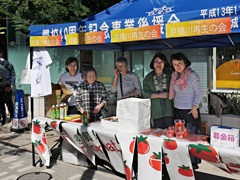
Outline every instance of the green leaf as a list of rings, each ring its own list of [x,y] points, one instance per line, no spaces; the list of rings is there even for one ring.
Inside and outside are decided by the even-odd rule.
[[[143,142],[145,144],[147,144],[147,140],[146,142],[147,137],[143,137],[141,134],[140,137],[136,138],[138,139],[138,143]]]
[[[194,148],[196,148],[196,152],[198,153],[202,153],[200,152],[205,151],[209,153],[210,153],[214,152],[207,147],[211,147],[209,146],[208,146],[200,144],[197,145],[193,144],[189,144],[189,147]]]

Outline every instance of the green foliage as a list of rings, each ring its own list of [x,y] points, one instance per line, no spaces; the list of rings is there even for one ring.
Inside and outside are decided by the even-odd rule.
[[[240,115],[240,94],[238,93],[213,93],[215,94],[224,102],[227,104],[227,107],[224,108],[223,113],[226,114],[231,114]]]
[[[10,21],[14,23],[15,28],[20,29],[22,33],[24,33],[27,37],[29,30],[28,30],[29,26],[39,24],[37,25],[46,24],[54,24],[74,22],[80,21],[101,11],[120,1],[118,0],[106,0],[102,1],[98,0],[90,0],[82,2],[81,0],[0,0],[0,12],[7,15]]]

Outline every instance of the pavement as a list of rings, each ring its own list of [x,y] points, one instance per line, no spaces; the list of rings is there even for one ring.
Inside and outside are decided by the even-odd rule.
[[[126,178],[123,175],[112,172],[110,167],[102,164],[97,166],[97,170],[90,168],[75,165],[64,162],[60,159],[60,149],[57,145],[52,151],[53,156],[51,159],[51,163],[50,167],[42,166],[38,162],[36,166],[32,166],[32,151],[31,134],[31,130],[20,133],[12,132],[10,131],[11,127],[11,123],[0,127],[0,180],[49,180],[47,179],[56,180],[122,180]],[[240,180],[240,175],[232,175],[225,172],[210,164],[205,161],[201,161],[203,162],[199,165],[199,169],[195,170],[195,180]],[[48,144],[54,145],[59,140],[59,136],[52,130],[50,130],[45,134],[47,134]],[[163,180],[169,180],[169,178],[166,174],[163,178]],[[37,153],[35,155],[37,162],[39,157]],[[28,125],[31,127],[31,124]]]

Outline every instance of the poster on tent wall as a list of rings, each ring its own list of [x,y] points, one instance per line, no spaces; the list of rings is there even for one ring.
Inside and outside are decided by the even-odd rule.
[[[236,89],[240,89],[240,59],[233,59],[235,60],[230,60],[222,64],[217,68],[216,73],[216,87],[219,88],[227,88]]]

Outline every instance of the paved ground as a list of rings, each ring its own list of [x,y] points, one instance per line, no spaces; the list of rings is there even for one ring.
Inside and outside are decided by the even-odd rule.
[[[10,132],[11,124],[0,127],[0,180],[45,180],[49,179],[58,180],[112,180],[117,179],[121,180],[125,178],[116,174],[109,170],[109,167],[97,166],[97,170],[87,168],[66,163],[60,160],[59,155],[59,148],[56,147],[52,152],[53,156],[51,160],[51,165],[49,169],[45,166],[40,167],[39,162],[36,167],[32,166],[32,146],[30,138],[31,138],[31,131],[27,131],[20,133]],[[198,170],[195,171],[196,180],[227,180],[240,179],[240,175],[236,176],[230,175],[219,169],[204,161],[200,165]],[[49,144],[53,144],[57,142],[58,137],[54,131],[47,132],[47,136]],[[168,176],[164,176],[163,180],[168,180]],[[36,153],[36,159],[38,156]]]

